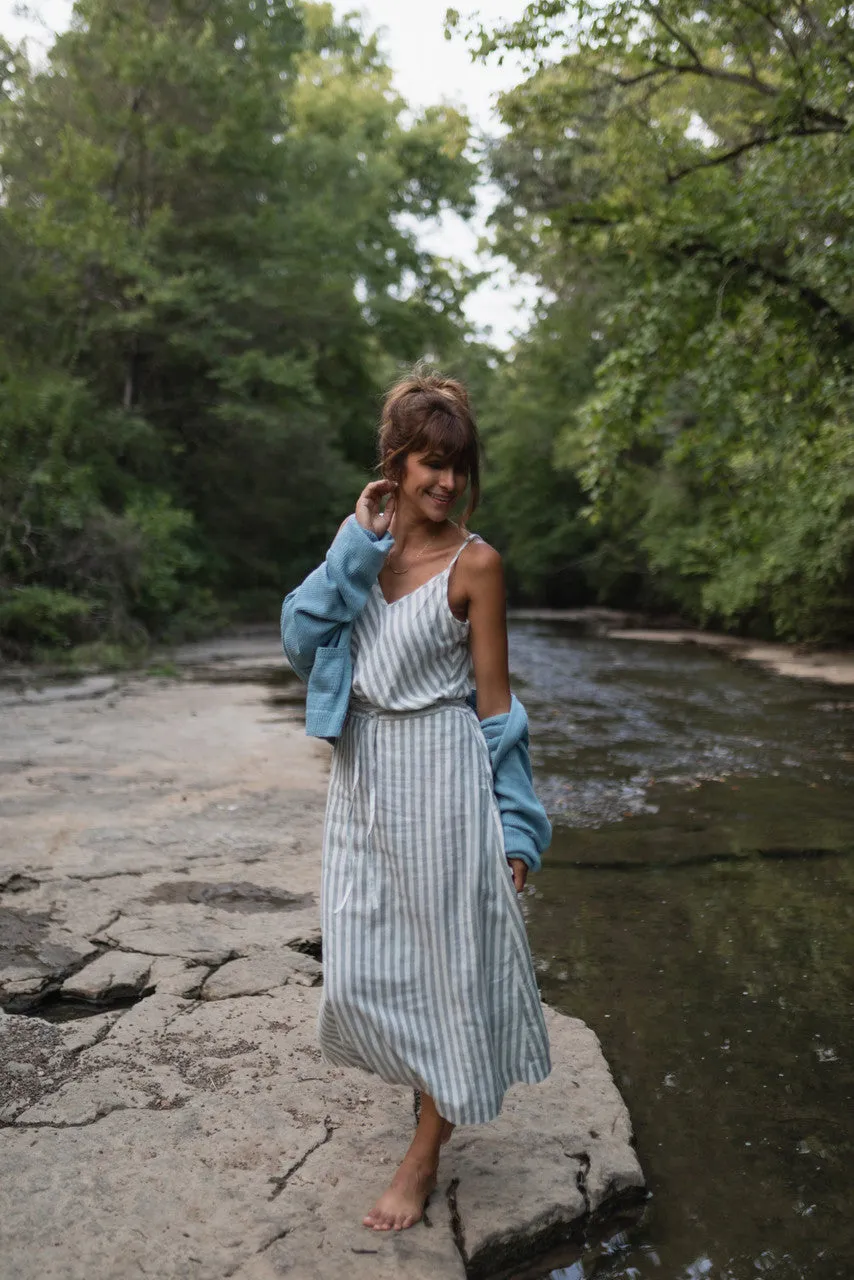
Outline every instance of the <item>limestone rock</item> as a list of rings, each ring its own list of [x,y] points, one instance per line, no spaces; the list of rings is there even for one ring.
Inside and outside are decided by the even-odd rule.
[[[319,944],[320,845],[330,750],[272,712],[268,688],[253,683],[136,681],[123,677],[117,707],[108,699],[20,703],[0,717],[0,767],[7,888],[0,898],[0,987],[11,1010],[31,1005],[67,978],[64,991],[100,999],[124,989],[138,994],[133,1006],[62,1023],[0,1011],[0,1208],[3,1242],[1,1273],[19,1280],[122,1280],[133,1275],[200,1280],[458,1280],[494,1259],[531,1258],[542,1244],[641,1185],[628,1118],[593,1034],[578,1021],[548,1014],[555,1071],[542,1087],[515,1087],[495,1125],[458,1130],[447,1147],[425,1222],[402,1234],[371,1233],[360,1219],[390,1178],[414,1128],[412,1091],[322,1062],[315,1038],[321,966],[291,945]],[[276,634],[238,640],[243,673],[281,655]]]
[[[61,1037],[61,1046],[63,1051],[70,1054],[75,1054],[100,1042],[106,1035],[121,1015],[121,1010],[110,1010],[99,1014],[76,1020],[57,1024]]]
[[[16,904],[10,908],[0,907],[0,999],[13,1004],[40,990],[49,980],[75,969],[87,958],[97,954],[98,948],[88,939],[55,924],[48,912],[26,910]]]
[[[70,1126],[5,1131],[3,1146],[3,1183],[14,1190],[4,1207],[4,1275],[41,1280],[46,1278],[116,1280],[138,1274],[173,1280],[191,1275],[197,1280],[221,1280],[266,1246],[283,1227],[287,1208],[279,1201],[270,1201],[267,1179],[281,1152],[293,1164],[309,1152],[317,1136],[254,1098],[224,1108],[221,1102],[198,1097],[181,1109],[103,1110],[99,1119]]]
[[[72,684],[56,685],[25,689],[21,692],[3,693],[0,697],[0,706],[12,707],[21,703],[40,704],[100,698],[116,688],[116,679],[108,676],[94,675],[79,680]]]
[[[631,1142],[632,1133],[627,1109],[614,1083],[595,1033],[583,1023],[545,1008],[554,1068],[545,1082],[536,1086],[515,1086],[507,1096],[502,1114],[491,1124],[462,1130],[451,1141],[445,1165],[455,1185],[453,1193],[461,1226],[467,1263],[479,1274],[506,1267],[549,1245],[616,1195],[641,1197],[645,1182]]]
[[[3,997],[11,1002],[17,997],[24,997],[37,995],[48,982],[49,980],[46,976],[4,980],[0,973],[0,980]]]
[[[178,956],[197,963],[212,965],[222,963],[234,954],[234,943],[231,938],[222,936],[219,931],[210,929],[204,922],[193,921],[188,927],[177,924],[161,924],[139,919],[111,926],[100,935],[96,935],[96,940],[154,956]]]
[[[290,983],[303,986],[317,986],[322,980],[322,965],[311,957],[284,947],[280,952],[240,958],[223,965],[209,977],[201,991],[202,998],[206,1000],[219,1000],[264,992]]]
[[[80,1126],[87,1124],[116,1110],[134,1107],[144,1107],[149,1100],[148,1096],[138,1083],[129,1079],[123,1070],[104,1071],[84,1080],[66,1081],[56,1091],[20,1113],[15,1122],[21,1126],[30,1125]]]
[[[117,998],[136,994],[144,987],[151,965],[151,956],[119,951],[107,951],[63,982],[61,989],[63,995],[93,1001],[101,1001],[110,997]]]
[[[153,959],[148,979],[149,985],[158,993],[186,997],[196,996],[209,971],[207,966],[194,964],[180,957],[160,956]]]
[[[385,1188],[412,1135],[413,1118],[398,1090],[398,1096],[387,1109],[395,1123],[375,1129],[359,1125],[342,1125],[305,1165],[293,1174],[286,1189],[290,1216],[284,1220],[290,1229],[266,1254],[276,1273],[297,1280],[313,1280],[345,1274],[355,1280],[465,1280],[465,1269],[453,1233],[448,1203],[441,1185],[433,1194],[427,1207],[427,1220],[404,1232],[375,1233],[362,1225],[361,1218]],[[359,1169],[358,1191],[346,1171]],[[246,1271],[246,1280],[254,1273]]]

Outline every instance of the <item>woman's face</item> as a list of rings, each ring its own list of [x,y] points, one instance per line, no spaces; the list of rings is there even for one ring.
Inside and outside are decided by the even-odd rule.
[[[406,454],[404,473],[400,481],[399,497],[410,502],[429,518],[438,522],[444,520],[466,488],[467,474],[460,464],[450,463],[428,452]]]

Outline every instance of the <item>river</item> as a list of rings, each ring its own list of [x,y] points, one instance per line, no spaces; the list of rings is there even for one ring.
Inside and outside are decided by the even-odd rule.
[[[537,787],[554,820],[554,838],[542,871],[525,892],[524,907],[544,1000],[584,1020],[597,1032],[634,1122],[638,1151],[652,1191],[641,1226],[546,1274],[554,1280],[833,1280],[854,1277],[854,1019],[854,690],[780,677],[696,648],[594,638],[563,623],[514,622],[510,634],[512,681],[529,712]]]

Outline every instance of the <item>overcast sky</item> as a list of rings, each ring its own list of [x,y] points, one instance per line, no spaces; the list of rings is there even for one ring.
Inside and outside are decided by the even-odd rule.
[[[443,38],[443,19],[449,0],[370,0],[366,4],[334,3],[339,14],[359,8],[365,16],[367,29],[384,28],[383,43],[394,72],[398,91],[413,106],[422,106],[445,100],[467,110],[476,128],[489,132],[497,129],[493,108],[495,95],[519,77],[515,66],[507,61],[503,67],[473,65],[459,35],[449,42]],[[534,292],[531,284],[512,283],[498,262],[490,260],[491,281],[470,298],[467,310],[472,320],[502,346],[509,345],[513,330],[524,326]],[[0,32],[14,41],[26,36],[32,44],[31,57],[50,46],[51,33],[67,25],[72,6],[69,0],[34,0],[26,6],[29,17],[15,0],[0,0]],[[475,246],[494,195],[484,189],[475,228],[468,228],[459,218],[446,218],[422,237],[428,247],[443,256],[460,258],[472,266],[484,266],[476,257]],[[526,0],[455,0],[462,14],[475,9],[486,22],[496,23],[520,16]]]

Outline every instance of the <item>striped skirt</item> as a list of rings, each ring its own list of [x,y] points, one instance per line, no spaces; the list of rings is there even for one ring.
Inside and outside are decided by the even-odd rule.
[[[434,1097],[440,1115],[456,1124],[484,1123],[497,1116],[510,1083],[542,1081],[550,1072],[549,1044],[522,916],[505,857],[500,815],[493,791],[489,752],[475,713],[464,701],[445,701],[415,712],[389,712],[353,701],[341,736],[335,743],[324,828],[321,906],[325,976],[317,1031],[322,1055],[328,1063],[371,1071],[388,1081],[420,1089]]]

